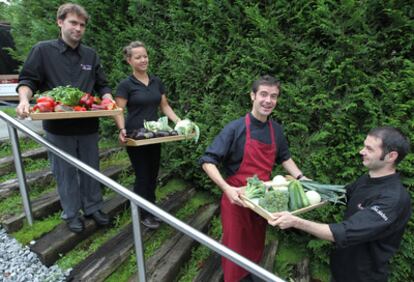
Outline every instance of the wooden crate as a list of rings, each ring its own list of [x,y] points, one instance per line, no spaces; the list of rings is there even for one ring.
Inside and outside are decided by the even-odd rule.
[[[113,110],[107,110],[85,111],[78,111],[56,112],[50,112],[34,113],[30,113],[30,118],[33,120],[47,120],[68,119],[85,118],[98,117],[115,116],[123,113],[123,109],[121,108],[117,108]]]
[[[127,141],[125,145],[128,146],[141,146],[145,145],[161,143],[177,141],[188,140],[194,138],[194,134],[192,134],[188,136],[182,135],[171,136],[161,137],[157,137],[145,139],[137,140],[129,138],[126,138]]]
[[[252,210],[267,220],[271,219],[271,213],[266,210],[260,206],[255,202],[243,195],[241,195],[241,198],[246,205],[247,206]],[[320,201],[322,202],[312,205],[293,211],[289,212],[294,215],[298,215],[312,210],[320,207],[328,203],[326,202],[328,201]]]

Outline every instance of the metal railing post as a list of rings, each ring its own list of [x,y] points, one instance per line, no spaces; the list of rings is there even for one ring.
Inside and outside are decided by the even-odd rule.
[[[138,206],[132,201],[130,201],[130,204],[132,216],[133,232],[136,257],[138,270],[138,281],[141,282],[146,282],[146,274],[145,265],[144,250],[142,242],[142,237],[140,221],[140,212]]]
[[[9,124],[7,124],[11,143],[12,147],[12,151],[14,159],[15,167],[19,185],[19,189],[22,197],[23,205],[27,220],[29,225],[33,225],[33,219],[30,200],[29,197],[24,169],[21,158],[20,148],[18,139],[17,130]]]

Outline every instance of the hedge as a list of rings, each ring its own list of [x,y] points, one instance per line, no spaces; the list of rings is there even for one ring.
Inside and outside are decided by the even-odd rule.
[[[413,51],[414,33],[414,7],[410,1],[374,0],[356,1],[303,0],[291,1],[222,1],[218,0],[184,1],[136,1],[118,0],[78,1],[91,15],[84,42],[98,51],[111,84],[115,90],[117,83],[131,72],[121,56],[122,47],[133,40],[142,40],[147,44],[150,58],[150,72],[161,77],[167,87],[167,94],[172,107],[183,117],[187,117],[199,124],[202,133],[199,144],[169,144],[164,147],[163,156],[166,168],[188,180],[217,193],[216,189],[199,168],[197,161],[213,138],[226,123],[249,112],[251,105],[248,95],[252,81],[262,74],[273,74],[282,80],[282,96],[272,117],[282,123],[295,160],[307,175],[322,182],[337,183],[349,183],[365,172],[358,153],[368,130],[379,125],[392,125],[398,127],[414,141],[414,132],[414,74]],[[58,32],[55,22],[55,11],[62,1],[52,0],[27,1],[13,1],[8,14],[17,48],[13,56],[23,61],[34,42],[57,37]],[[410,281],[414,276],[414,221],[412,217],[400,249],[392,264],[391,281]],[[329,248],[317,240],[306,237],[313,265],[327,264],[326,256]],[[414,178],[413,153],[398,166],[405,183],[414,199]],[[330,207],[313,214],[313,218],[327,222],[339,220],[340,208]],[[110,137],[115,126],[108,121],[103,124],[103,132]],[[289,234],[291,240],[303,241],[303,237]]]

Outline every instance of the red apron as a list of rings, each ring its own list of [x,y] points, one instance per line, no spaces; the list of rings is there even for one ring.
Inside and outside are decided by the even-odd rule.
[[[263,218],[249,209],[231,203],[224,193],[221,200],[221,216],[223,231],[222,243],[231,249],[254,262],[259,263],[263,254],[265,239],[265,234],[267,223]],[[251,139],[250,126],[250,116],[248,113],[245,118],[246,128],[246,140],[242,162],[237,172],[233,175],[227,178],[226,182],[231,185],[237,187],[246,186],[246,178],[251,177],[255,174],[263,181],[268,181],[275,162],[276,154],[276,146],[272,124],[268,120],[272,143],[266,144]],[[250,273],[226,258],[222,257],[222,266],[224,273],[224,282],[237,282]]]

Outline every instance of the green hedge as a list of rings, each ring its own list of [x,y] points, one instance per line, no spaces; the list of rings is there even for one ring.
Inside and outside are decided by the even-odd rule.
[[[129,67],[122,61],[121,48],[132,40],[143,40],[148,46],[152,73],[159,75],[167,86],[169,101],[180,116],[189,118],[199,123],[202,133],[199,144],[169,144],[164,147],[164,164],[175,173],[207,189],[216,190],[197,165],[197,160],[214,137],[225,124],[249,111],[251,106],[248,95],[252,81],[261,74],[274,74],[282,80],[282,95],[273,117],[283,124],[294,158],[307,175],[322,182],[349,183],[364,172],[358,153],[368,130],[373,127],[386,124],[399,127],[414,141],[414,101],[413,97],[414,81],[413,45],[414,39],[414,8],[410,1],[369,0],[361,1],[251,1],[152,1],[144,0],[136,1],[118,0],[88,1],[77,1],[85,6],[91,16],[84,42],[97,49],[113,87],[130,72]],[[23,61],[31,47],[36,41],[56,37],[58,30],[54,24],[56,7],[63,1],[49,0],[30,1],[20,0],[9,8],[9,15],[17,48],[15,56]],[[414,277],[414,238],[414,220],[411,219],[400,250],[392,265],[392,281],[407,281]],[[400,166],[404,182],[413,194],[414,178],[413,153]],[[326,264],[327,246],[314,240],[308,243],[314,263]],[[334,207],[319,211],[313,217],[326,222],[338,220],[339,210]],[[114,127],[108,120],[103,126],[105,133],[110,136]]]

